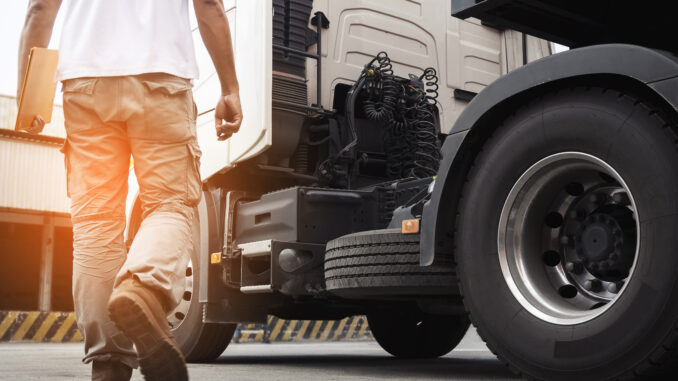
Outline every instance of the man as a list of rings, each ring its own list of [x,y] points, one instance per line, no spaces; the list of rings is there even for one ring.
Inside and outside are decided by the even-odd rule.
[[[202,195],[199,165],[200,152],[196,139],[196,110],[191,91],[192,82],[198,75],[189,23],[188,0],[67,0],[57,76],[63,85],[63,103],[67,136],[64,149],[74,237],[73,295],[78,326],[84,335],[86,363],[92,363],[92,380],[129,380],[137,362],[147,380],[184,380],[188,378],[184,360],[170,333],[165,316],[182,297],[191,236],[193,210]],[[217,70],[222,92],[215,109],[215,123],[218,140],[227,139],[240,128],[242,117],[229,28],[221,0],[193,0],[202,39]],[[61,0],[30,0],[19,49],[19,92],[22,86],[30,48],[48,45]],[[128,253],[123,240],[125,203],[130,153],[133,157],[143,211],[143,221]],[[39,115],[28,132],[39,133],[45,124]]]

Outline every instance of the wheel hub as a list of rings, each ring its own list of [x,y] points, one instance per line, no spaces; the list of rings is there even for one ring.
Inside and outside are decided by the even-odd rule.
[[[635,205],[629,189],[616,171],[602,160],[588,154],[577,152],[565,152],[544,158],[532,166],[520,177],[507,197],[500,218],[498,240],[500,265],[507,284],[518,301],[532,314],[544,320],[557,324],[578,324],[595,318],[616,302],[624,291],[635,264],[639,231]]]
[[[613,218],[606,214],[600,213],[594,213],[586,218],[582,223],[576,235],[575,246],[577,252],[581,257],[589,271],[596,271],[600,268],[609,267],[613,266],[620,253],[615,249],[622,246],[621,229],[619,225]]]
[[[615,282],[627,277],[634,258],[635,242],[635,233],[633,216],[627,208],[621,205],[607,204],[584,219],[575,234],[575,249],[580,262],[585,266],[586,270],[596,277],[604,281]]]

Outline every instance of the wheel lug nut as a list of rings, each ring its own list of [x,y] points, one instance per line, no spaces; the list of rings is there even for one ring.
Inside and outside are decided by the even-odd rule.
[[[544,253],[542,257],[544,263],[548,266],[553,267],[557,266],[560,262],[560,255],[557,251],[550,250],[545,252]]]
[[[610,283],[607,288],[608,292],[612,293],[617,294],[623,286],[623,282],[618,282],[614,283]]]
[[[565,246],[572,246],[574,242],[573,243],[573,239],[569,236],[564,235],[560,237],[560,243]]]
[[[620,193],[615,193],[612,197],[614,202],[621,205],[628,205],[630,204],[630,200],[627,194],[623,192],[618,192]]]
[[[557,212],[550,212],[545,218],[544,223],[548,226],[555,229],[561,226],[563,222],[563,218],[561,214]]]
[[[600,291],[602,287],[601,281],[597,279],[592,279],[594,280],[586,280],[583,285],[586,290],[594,292]]]
[[[568,262],[565,266],[566,271],[571,272],[569,273],[579,274],[581,273],[583,269],[583,265],[581,263],[577,262]]]

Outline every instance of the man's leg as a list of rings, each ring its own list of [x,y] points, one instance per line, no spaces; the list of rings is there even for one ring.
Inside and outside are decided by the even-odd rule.
[[[168,324],[164,315],[177,305],[185,290],[185,275],[191,247],[193,212],[201,196],[201,183],[199,173],[199,151],[195,136],[195,113],[188,80],[164,74],[152,74],[127,78],[125,85],[140,97],[135,102],[143,105],[143,113],[132,117],[128,122],[128,134],[140,190],[143,213],[143,220],[130,249],[128,257],[116,280],[115,290],[109,306],[113,318],[137,345],[142,373],[149,379],[182,379],[185,369],[176,368],[178,347],[169,333]]]
[[[131,367],[136,367],[136,356],[131,343],[114,325],[107,314],[107,303],[112,291],[114,280],[126,257],[126,250],[123,240],[125,224],[124,206],[126,196],[130,154],[124,124],[102,121],[94,108],[114,108],[114,100],[106,90],[112,86],[110,79],[76,79],[64,82],[64,110],[68,137],[63,150],[66,156],[68,190],[71,198],[71,211],[74,237],[73,288],[74,305],[78,326],[83,334],[85,343],[85,357],[83,361],[87,363],[94,361],[99,363],[93,370],[103,369],[119,379],[123,374],[131,375]],[[118,373],[120,363],[128,365]],[[119,364],[112,367],[104,364],[112,362]]]

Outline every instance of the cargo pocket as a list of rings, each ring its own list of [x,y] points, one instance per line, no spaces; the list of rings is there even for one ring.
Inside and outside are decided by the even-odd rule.
[[[78,78],[62,81],[63,105],[63,110],[66,122],[65,126],[67,133],[70,133],[93,128],[93,114],[96,107],[94,92],[98,79],[96,78]]]
[[[90,95],[94,92],[94,87],[96,84],[97,78],[78,78],[66,80],[62,82],[62,91],[64,94],[73,93],[78,93]]]
[[[59,150],[64,154],[64,164],[66,175],[66,187],[67,195],[69,198],[71,197],[70,192],[70,187],[69,183],[70,177],[70,165],[68,149],[68,138],[66,138],[64,142],[64,143]]]
[[[194,206],[199,203],[202,193],[201,191],[202,187],[202,182],[200,174],[200,160],[202,153],[196,140],[193,140],[187,145],[189,153],[189,159],[187,175],[187,193],[189,205]]]
[[[146,89],[144,100],[144,125],[143,138],[153,139],[168,142],[177,142],[195,136],[190,127],[193,111],[193,102],[190,81],[180,78],[167,75],[157,78],[145,78],[141,80]]]

